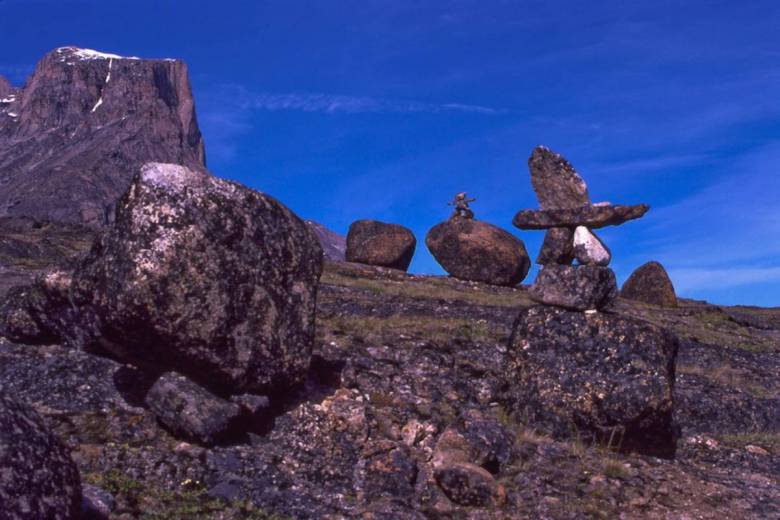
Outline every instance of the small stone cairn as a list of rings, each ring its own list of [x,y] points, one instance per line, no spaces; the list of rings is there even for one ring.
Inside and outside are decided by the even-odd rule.
[[[542,267],[530,291],[531,298],[541,303],[558,306],[574,310],[598,310],[610,304],[617,295],[617,287],[614,273],[608,266],[611,260],[611,252],[591,230],[611,225],[618,225],[630,220],[642,217],[649,209],[648,205],[613,205],[607,202],[591,203],[586,184],[569,162],[559,154],[543,146],[537,146],[528,161],[533,188],[539,201],[540,209],[520,210],[514,218],[512,223],[521,230],[547,229],[541,250],[536,261]],[[576,258],[578,265],[571,265]]]

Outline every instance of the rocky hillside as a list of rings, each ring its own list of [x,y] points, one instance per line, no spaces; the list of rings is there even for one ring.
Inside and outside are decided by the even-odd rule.
[[[23,89],[13,89],[0,77],[0,216],[25,216],[42,220],[102,226],[111,218],[114,202],[126,190],[132,176],[144,162],[159,161],[196,166],[205,165],[204,145],[198,125],[186,64],[177,60],[153,60],[125,57],[70,47],[55,49],[42,59]]]
[[[758,518],[780,517],[780,309],[722,307],[684,299],[673,309],[619,299],[609,315],[639,320],[668,329],[680,339],[674,384],[674,419],[681,430],[673,459],[623,451],[616,443],[550,436],[539,424],[511,414],[507,394],[510,335],[520,311],[534,306],[525,288],[510,289],[441,277],[407,275],[397,271],[345,263],[327,263],[319,285],[315,340],[306,384],[262,412],[260,422],[247,433],[208,446],[171,431],[148,404],[147,390],[155,380],[137,367],[60,344],[23,345],[6,340],[0,342],[0,387],[34,407],[71,452],[81,474],[85,496],[117,518],[679,518]],[[29,253],[20,249],[17,263]]]

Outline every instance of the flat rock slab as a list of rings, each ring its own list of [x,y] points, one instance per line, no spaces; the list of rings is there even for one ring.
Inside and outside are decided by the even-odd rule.
[[[547,430],[555,438],[578,438],[586,443],[597,442],[626,450],[667,457],[674,455],[678,432],[673,420],[673,397],[677,341],[673,334],[641,320],[603,313],[588,314],[543,306],[537,306],[520,312],[509,348],[508,383],[512,411],[529,423]]]
[[[605,308],[617,297],[617,286],[614,272],[609,267],[583,265],[579,266],[555,265],[543,266],[539,272],[536,279],[529,292],[531,299],[540,303],[557,306],[580,311]]]
[[[557,227],[570,227],[585,226],[589,228],[599,228],[612,225],[619,225],[627,221],[640,218],[649,210],[649,206],[645,204],[637,205],[602,205],[596,206],[588,205],[577,208],[572,208],[533,210],[521,210],[514,217],[513,224],[520,229],[532,230],[547,229]]]

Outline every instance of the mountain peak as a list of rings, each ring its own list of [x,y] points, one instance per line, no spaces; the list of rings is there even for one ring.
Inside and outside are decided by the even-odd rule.
[[[60,47],[45,55],[23,89],[15,90],[0,86],[0,174],[3,184],[0,194],[0,215],[21,216],[101,226],[110,218],[113,204],[126,189],[133,175],[142,164],[149,162],[175,163],[197,168],[205,165],[204,144],[198,125],[186,64],[177,60],[149,60],[72,47]]]

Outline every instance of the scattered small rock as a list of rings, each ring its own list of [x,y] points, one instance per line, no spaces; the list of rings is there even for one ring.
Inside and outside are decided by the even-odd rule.
[[[0,308],[0,334],[12,341],[27,344],[50,344],[62,342],[63,331],[72,326],[73,312],[69,302],[69,292],[72,280],[71,275],[63,271],[55,270],[36,277],[31,285],[14,287],[9,290]]]
[[[497,487],[495,479],[488,471],[471,463],[455,462],[442,465],[435,470],[435,477],[438,484],[450,500],[460,505],[481,507],[490,504],[493,500],[497,493]]]
[[[116,502],[113,496],[107,491],[94,485],[84,484],[82,492],[82,518],[85,520],[107,520],[116,507]]]
[[[206,445],[211,445],[227,437],[241,415],[241,406],[219,398],[180,374],[173,372],[169,372],[162,375],[151,388],[146,397],[146,403],[161,423],[178,436],[193,440]]]

